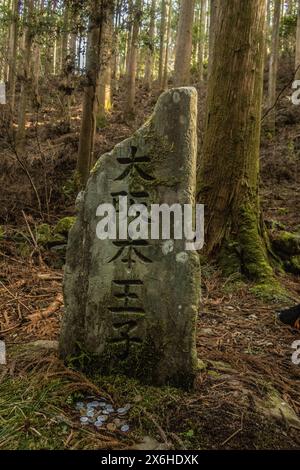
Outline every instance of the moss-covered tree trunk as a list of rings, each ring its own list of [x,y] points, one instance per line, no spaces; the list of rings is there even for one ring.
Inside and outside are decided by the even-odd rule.
[[[266,237],[261,219],[258,191],[260,130],[263,70],[265,10],[265,2],[260,0],[229,0],[219,3],[214,52],[214,59],[208,87],[208,96],[206,126],[198,183],[199,200],[205,204],[206,220],[206,251],[208,255],[218,257],[227,272],[240,271],[251,278],[262,281],[272,276],[273,272],[268,261]]]

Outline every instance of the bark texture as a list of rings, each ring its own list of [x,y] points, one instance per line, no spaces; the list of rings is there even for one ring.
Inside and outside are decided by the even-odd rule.
[[[192,47],[192,35],[195,4],[195,0],[182,0],[181,5],[177,37],[176,46],[175,69],[174,78],[174,82],[176,86],[188,85],[190,80],[190,74]]]
[[[273,272],[268,260],[266,236],[261,219],[258,191],[260,130],[262,95],[264,47],[265,3],[260,0],[229,0],[220,4],[218,14],[213,63],[209,81],[206,126],[198,184],[200,202],[204,202],[206,209],[206,254],[217,257],[228,274],[239,271],[252,279],[265,280],[271,277]],[[236,34],[231,34],[234,27]]]

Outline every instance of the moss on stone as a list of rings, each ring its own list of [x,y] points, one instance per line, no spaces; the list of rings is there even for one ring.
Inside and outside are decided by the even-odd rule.
[[[255,296],[264,301],[278,303],[283,302],[289,300],[289,295],[287,291],[280,286],[279,282],[275,279],[268,282],[259,283],[250,288],[250,290]]]
[[[129,349],[128,353],[124,355],[123,345],[110,343],[102,354],[91,354],[84,349],[82,345],[77,344],[77,351],[76,355],[67,358],[67,363],[73,367],[78,368],[93,377],[99,373],[106,375],[125,375],[129,377],[138,379],[141,383],[148,384],[161,385],[156,372],[157,365],[163,358],[163,351],[158,351],[152,340],[146,338],[141,344],[132,344]],[[167,385],[188,389],[192,387],[196,371],[201,364],[200,362],[189,378],[186,373],[173,375],[171,369],[169,372],[170,378]],[[162,376],[166,375],[166,371],[162,371]],[[163,378],[161,382],[166,382]]]
[[[294,274],[300,274],[300,255],[295,255],[297,256],[293,256],[287,261],[285,261],[284,266],[286,270],[286,271],[290,272]]]
[[[300,254],[300,234],[286,231],[280,231],[273,235],[272,240],[272,245],[276,253],[280,256],[285,256],[296,255]]]

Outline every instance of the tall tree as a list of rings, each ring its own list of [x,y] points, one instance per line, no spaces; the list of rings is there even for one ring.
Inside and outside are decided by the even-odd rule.
[[[69,43],[69,39],[70,33],[69,35],[70,23],[70,0],[64,0],[63,24],[63,28],[61,42],[61,60],[60,69],[63,70],[64,66],[64,64],[68,56],[69,48],[68,49]]]
[[[145,72],[145,76],[144,80],[145,80],[146,87],[149,91],[151,89],[152,81],[152,73],[153,63],[155,48],[154,40],[155,32],[155,26],[156,4],[156,0],[152,0],[151,4],[150,19],[149,31],[147,41],[148,52],[146,57]]]
[[[213,64],[208,86],[207,112],[201,163],[198,179],[199,198],[206,206],[206,253],[217,258],[228,273],[239,271],[249,277],[263,282],[272,277],[273,272],[268,260],[267,249],[267,240],[261,217],[258,189],[261,106],[262,102],[265,17],[265,2],[260,0],[228,0],[220,2],[217,21]]]
[[[214,58],[214,48],[216,32],[216,27],[218,12],[218,8],[220,0],[209,0],[210,4],[210,13],[209,34],[209,46],[208,67],[208,77],[209,77],[212,69],[212,65]]]
[[[21,84],[19,104],[18,115],[18,126],[16,134],[16,145],[19,151],[23,150],[25,142],[26,111],[31,91],[32,79],[31,69],[32,51],[32,47],[34,35],[33,21],[34,15],[34,0],[25,0],[24,5],[24,18],[25,22],[24,29],[24,41],[22,53],[21,80]]]
[[[204,52],[205,30],[205,25],[206,17],[205,19],[206,7],[206,0],[200,0],[200,11],[198,29],[198,59],[197,57],[198,72],[199,80],[203,82],[203,71]]]
[[[161,11],[160,32],[160,42],[159,59],[158,80],[159,86],[161,90],[163,86],[164,61],[166,43],[165,45],[166,33],[166,23],[167,7],[166,0],[161,0]]]
[[[136,84],[137,62],[138,45],[139,37],[140,24],[142,16],[142,0],[136,0],[133,11],[133,23],[131,40],[130,49],[130,53],[128,73],[127,82],[127,99],[125,105],[124,115],[128,117],[132,117],[134,113],[135,101]]]
[[[167,24],[166,44],[165,51],[164,68],[163,75],[162,90],[166,90],[168,86],[168,74],[169,56],[169,52],[170,40],[171,30],[172,10],[172,5],[171,0],[168,0],[168,6],[167,4],[168,9],[167,16],[168,17]]]
[[[106,114],[111,108],[111,87],[112,65],[112,60],[113,32],[113,28],[114,12],[112,8],[109,13],[108,20],[103,26],[102,38],[100,71],[98,93],[98,99],[97,122],[101,125],[105,119]]]
[[[113,0],[91,0],[90,5],[90,14],[88,40],[88,45],[86,71],[86,81],[85,85],[83,107],[77,165],[78,181],[80,186],[84,186],[87,181],[93,162],[94,143],[96,126],[97,96],[98,83],[100,71],[100,60],[102,36],[104,25],[108,20],[111,9],[114,5]]]
[[[176,44],[176,55],[175,59],[174,82],[176,86],[188,85],[190,81],[191,56],[192,52],[192,42],[193,24],[195,4],[195,0],[182,0],[181,3],[178,30]]]
[[[269,63],[269,70],[268,93],[268,107],[270,111],[268,115],[268,126],[270,131],[274,134],[275,128],[275,108],[271,109],[275,103],[276,95],[277,74],[278,68],[279,40],[280,26],[281,4],[281,0],[274,0],[274,9],[272,29],[271,48]]]
[[[13,113],[15,106],[15,95],[16,79],[17,71],[16,67],[17,57],[18,35],[19,15],[20,0],[12,0],[11,19],[10,23],[9,36],[8,59],[9,68],[8,77],[8,98],[11,110]]]

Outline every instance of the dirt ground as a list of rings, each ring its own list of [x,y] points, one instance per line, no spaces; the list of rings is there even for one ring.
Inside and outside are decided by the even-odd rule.
[[[201,368],[192,391],[186,392],[169,388],[158,389],[144,386],[133,380],[119,377],[87,377],[63,365],[58,358],[55,343],[34,343],[38,340],[57,341],[63,309],[62,287],[64,242],[59,246],[39,240],[39,228],[42,223],[52,227],[63,217],[74,215],[74,200],[76,193],[72,176],[75,167],[80,119],[79,99],[74,99],[72,131],[64,134],[54,96],[43,104],[39,112],[31,114],[26,150],[23,155],[16,155],[9,141],[9,131],[3,124],[0,136],[0,224],[0,338],[7,343],[8,365],[0,367],[0,449],[79,448],[136,448],[146,436],[150,436],[156,448],[217,449],[300,449],[300,366],[292,363],[292,342],[300,339],[299,332],[278,324],[274,312],[285,306],[300,302],[299,276],[279,273],[281,283],[289,293],[289,298],[257,298],[250,284],[236,278],[224,278],[214,265],[203,265],[202,270],[202,300],[198,318],[197,345]],[[263,133],[261,153],[261,189],[264,220],[280,222],[289,230],[299,229],[300,110],[293,108],[287,98],[282,98],[278,113],[278,130],[274,139]],[[106,397],[114,404],[119,405],[126,401],[134,403],[129,418],[131,430],[128,434],[103,429],[99,431],[80,427],[74,406],[75,400],[89,395]],[[100,156],[139,127],[152,110],[157,98],[156,91],[149,95],[141,86],[138,93],[137,115],[134,122],[125,123],[122,118],[122,89],[116,93],[114,108],[105,126],[97,131],[96,155]],[[201,147],[205,89],[199,88],[199,143]],[[24,166],[31,175],[39,200],[24,170]]]

